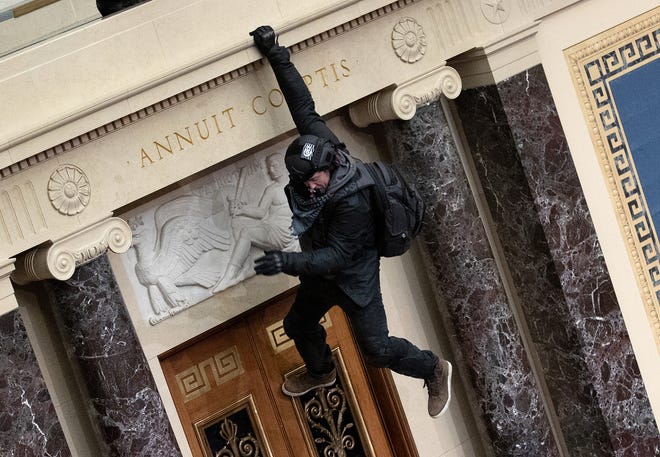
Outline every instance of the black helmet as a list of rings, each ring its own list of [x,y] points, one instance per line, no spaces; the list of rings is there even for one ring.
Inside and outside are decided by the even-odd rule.
[[[291,181],[304,182],[311,178],[315,172],[331,168],[334,158],[334,147],[328,139],[315,136],[316,135],[302,135],[291,143],[287,149],[285,156],[285,162]]]

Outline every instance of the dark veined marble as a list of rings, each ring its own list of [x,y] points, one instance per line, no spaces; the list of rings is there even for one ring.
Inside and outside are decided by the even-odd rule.
[[[441,107],[438,103],[419,109],[411,122],[394,121],[383,124],[380,131],[395,162],[418,184],[427,204],[428,213],[421,241],[428,268],[456,354],[458,367],[463,378],[469,382],[468,391],[472,390],[473,407],[482,418],[481,424],[485,429],[494,454],[498,456],[559,456],[551,431],[539,390],[536,384],[490,248],[458,154]]]
[[[626,330],[549,89],[540,65],[495,86],[485,87],[464,91],[456,103],[473,156],[538,357],[541,362],[544,379],[569,452],[573,455],[597,456],[660,455],[660,441]]]
[[[19,311],[13,311],[0,317],[0,456],[46,457],[67,457],[71,455],[53,405],[23,323]]]
[[[573,318],[582,346],[582,356],[587,366],[596,398],[609,432],[610,440],[616,456],[641,455],[660,455],[660,435],[652,413],[629,338],[588,210],[542,67],[537,66],[501,84],[499,88],[504,107],[539,214],[570,314]]]
[[[172,457],[181,455],[147,363],[134,331],[107,258],[103,256],[77,268],[72,278],[65,282],[51,280],[46,286],[54,304],[53,308],[61,317],[63,334],[69,345],[72,357],[78,364],[89,395],[90,406],[111,456]]]
[[[518,158],[517,150],[496,86],[488,86],[464,91],[455,103],[484,192],[516,291],[520,306],[527,323],[534,350],[541,363],[544,379],[571,455],[612,455],[606,427],[595,401],[586,366],[581,355],[581,343],[566,304],[562,289],[522,166]]]

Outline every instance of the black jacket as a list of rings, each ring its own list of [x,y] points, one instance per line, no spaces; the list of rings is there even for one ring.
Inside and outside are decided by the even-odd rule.
[[[340,192],[341,196],[326,203],[318,217],[310,228],[300,235],[301,253],[287,254],[287,261],[293,273],[299,275],[303,284],[315,281],[319,277],[331,279],[358,305],[365,306],[380,292],[379,273],[379,256],[376,249],[370,190],[353,185],[355,192]],[[315,104],[309,91],[298,71],[290,61],[289,50],[280,46],[274,46],[267,55],[298,131],[301,135],[310,134],[329,139],[336,146],[343,147],[343,145],[315,110]],[[353,184],[361,177],[359,171],[346,186]],[[294,190],[289,186],[287,194]]]

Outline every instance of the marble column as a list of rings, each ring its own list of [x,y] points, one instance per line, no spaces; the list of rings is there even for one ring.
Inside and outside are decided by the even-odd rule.
[[[495,456],[558,456],[559,451],[553,437],[548,417],[509,303],[456,147],[440,103],[436,103],[418,109],[416,116],[410,122],[392,121],[380,125],[377,137],[384,137],[393,159],[407,176],[414,177],[427,203],[427,217],[420,241],[429,269],[429,276],[439,298],[448,331],[456,353],[456,363],[478,416],[490,442],[490,446]]]
[[[601,456],[656,455],[660,448],[659,436],[628,336],[543,70],[538,66],[499,84],[464,91],[455,103],[484,191],[529,331],[555,413],[570,455]]]
[[[72,278],[65,282],[50,280],[46,285],[54,310],[61,322],[61,330],[74,362],[79,366],[79,370],[89,396],[90,410],[106,444],[108,455],[114,456],[157,457],[181,456],[146,360],[135,334],[106,255],[77,268]]]
[[[67,457],[71,454],[35,356],[19,311],[13,311],[0,317],[0,456],[47,457]]]

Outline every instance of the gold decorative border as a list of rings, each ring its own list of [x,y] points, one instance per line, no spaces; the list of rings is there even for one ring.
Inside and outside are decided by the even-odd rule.
[[[206,370],[211,371],[216,387],[244,373],[244,368],[236,345],[232,347],[222,351],[176,374],[175,379],[185,403],[206,393],[212,389],[212,385]]]
[[[209,444],[204,433],[204,429],[215,422],[219,422],[222,418],[227,417],[244,408],[246,408],[258,442],[263,445],[263,451],[264,457],[274,457],[272,451],[270,444],[267,439],[263,427],[262,422],[254,403],[252,395],[248,395],[220,411],[195,423],[194,427],[198,442],[204,453],[204,457],[215,457],[211,454]]]
[[[617,216],[618,223],[627,243],[627,250],[634,268],[647,315],[651,325],[657,349],[660,353],[660,245],[639,179],[624,130],[620,123],[615,101],[611,95],[610,82],[660,57],[660,6],[648,12],[574,46],[564,51],[590,132]]]

